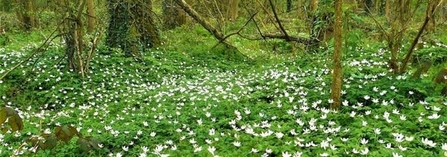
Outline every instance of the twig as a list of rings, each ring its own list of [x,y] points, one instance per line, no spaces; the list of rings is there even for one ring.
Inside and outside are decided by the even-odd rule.
[[[272,0],[269,0],[270,5],[275,19],[278,24],[281,31],[285,36],[287,38],[289,38],[289,36],[286,31],[282,25],[282,24],[279,19],[275,8],[273,3]]]
[[[16,65],[5,73],[0,77],[0,80],[4,79],[6,76],[14,70],[18,68],[21,65],[27,62],[33,57],[40,52],[41,52],[41,51],[45,45],[49,44],[48,43],[53,41],[58,35],[56,35],[56,36],[52,38],[48,38],[36,49],[24,60],[23,60]],[[53,31],[50,36],[53,36],[57,31],[60,26],[59,24],[58,28]]]
[[[443,0],[440,0],[437,5],[431,8],[431,4],[428,4],[427,7],[427,11],[423,25],[421,26],[417,35],[414,39],[407,54],[406,55],[404,60],[403,61],[400,72],[401,74],[405,72],[407,64],[408,64],[410,58],[414,51],[414,49],[426,27],[431,18],[433,17],[435,12],[436,12],[436,9],[442,4]],[[432,8],[431,9],[431,10],[428,9]]]
[[[248,24],[252,19],[253,21],[253,19],[258,12],[257,12],[253,14],[241,28],[237,31],[233,33],[231,33],[225,36],[221,39],[220,39],[218,43],[211,48],[212,49],[213,49],[219,45],[219,44],[223,42],[228,38],[232,36],[237,34],[240,35],[240,33]]]

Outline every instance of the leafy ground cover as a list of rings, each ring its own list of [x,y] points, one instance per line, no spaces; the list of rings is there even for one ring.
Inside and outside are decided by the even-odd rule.
[[[410,74],[398,76],[389,75],[385,68],[387,52],[374,47],[348,49],[344,62],[343,108],[339,111],[329,111],[331,74],[329,57],[326,53],[314,54],[304,54],[298,57],[277,58],[270,62],[243,61],[239,59],[224,57],[218,50],[206,53],[205,48],[187,49],[154,49],[145,53],[143,61],[136,61],[116,53],[99,55],[92,62],[88,77],[84,78],[66,70],[64,59],[60,57],[62,51],[59,46],[54,46],[13,72],[0,82],[0,96],[5,105],[16,110],[24,120],[24,129],[20,132],[0,134],[0,156],[17,155],[28,156],[32,154],[39,156],[226,156],[410,156],[443,156],[447,148],[446,120],[447,100],[441,96],[430,80],[430,74],[421,79],[411,79]],[[82,134],[91,136],[101,141],[98,150],[85,152],[78,148],[76,142],[61,143],[54,149],[34,152],[33,145],[22,143],[34,135],[51,132],[56,126],[72,125]],[[4,73],[26,56],[32,45],[26,48],[17,50],[5,48],[0,50],[0,74]]]

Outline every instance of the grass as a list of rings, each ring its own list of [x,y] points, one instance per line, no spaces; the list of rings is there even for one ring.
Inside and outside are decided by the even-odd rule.
[[[330,103],[331,61],[327,51],[317,54],[304,54],[297,57],[287,54],[264,52],[258,49],[263,42],[250,45],[245,40],[237,40],[243,53],[252,57],[252,61],[240,60],[238,56],[226,56],[221,48],[209,50],[216,42],[199,27],[183,35],[189,40],[170,40],[160,49],[155,49],[145,52],[143,62],[136,62],[120,54],[98,55],[92,62],[88,77],[82,79],[76,74],[68,71],[63,59],[60,63],[62,51],[57,45],[13,72],[0,83],[1,102],[17,110],[23,119],[25,128],[21,132],[0,134],[0,156],[18,155],[25,156],[222,156],[431,156],[443,156],[447,148],[446,122],[447,101],[431,82],[432,72],[420,79],[411,79],[410,72],[400,76],[389,75],[385,69],[387,52],[378,50],[381,44],[374,44],[369,47],[361,44],[346,50],[346,56],[343,61],[344,68],[343,107],[339,112],[327,109]],[[89,152],[82,151],[75,142],[61,143],[54,149],[34,152],[31,145],[19,146],[28,138],[43,132],[49,132],[60,125],[71,125],[84,135],[93,136],[101,141],[101,149]],[[0,75],[19,62],[29,51],[29,47],[20,49],[15,44],[32,45],[36,38],[32,38],[30,44],[20,41],[0,50]],[[181,38],[178,32],[186,32],[181,28],[163,35],[165,39]]]

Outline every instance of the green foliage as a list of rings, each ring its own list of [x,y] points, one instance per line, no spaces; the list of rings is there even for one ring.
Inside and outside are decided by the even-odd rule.
[[[416,63],[420,61],[421,60],[432,60],[435,65],[445,63],[447,60],[447,50],[445,47],[441,46],[432,46],[425,48],[418,50],[417,50],[415,55],[414,60]]]
[[[383,44],[366,38],[368,34],[356,29],[346,33],[345,51],[343,61],[344,73],[343,106],[341,111],[328,111],[331,79],[331,42],[327,49],[318,50],[325,53],[305,54],[292,57],[287,52],[290,48],[286,41],[249,41],[233,36],[230,40],[243,54],[234,53],[234,49],[220,45],[215,47],[217,41],[201,27],[184,26],[161,34],[167,43],[162,47],[142,52],[143,57],[139,60],[127,57],[122,52],[100,45],[97,53],[85,78],[80,78],[78,74],[68,71],[61,47],[57,44],[10,74],[0,82],[0,100],[20,111],[24,126],[21,131],[31,134],[7,134],[0,136],[0,142],[9,146],[0,148],[1,154],[10,155],[19,152],[26,156],[58,156],[62,155],[83,156],[213,156],[286,156],[290,155],[303,156],[393,156],[401,155],[440,156],[446,151],[445,118],[447,99],[438,93],[432,79],[436,75],[431,72],[417,79],[411,79],[408,73],[398,76],[390,75],[385,67],[388,54],[383,49]],[[0,49],[0,75],[24,58],[33,46],[20,46],[38,38],[15,40],[4,49]],[[13,130],[6,118],[9,112],[5,109],[0,111],[0,121],[7,129]],[[272,46],[277,46],[278,53],[272,53]],[[246,60],[244,55],[248,56],[254,60]],[[29,142],[22,147],[23,140]],[[36,152],[27,146],[40,150]],[[82,136],[87,133],[92,136]]]
[[[13,109],[9,107],[2,107],[0,110],[0,130],[4,133],[6,133],[8,131],[14,132],[18,131],[23,130],[23,124],[22,119],[17,112]],[[4,124],[6,124],[6,120],[8,120],[9,128],[3,125]]]
[[[25,141],[30,144],[34,149],[39,150],[43,150],[54,149],[57,145],[58,141],[62,141],[67,143],[76,135],[78,138],[77,143],[82,150],[86,152],[99,149],[101,144],[100,141],[90,136],[83,137],[77,130],[77,129],[72,126],[63,125],[65,126],[59,126],[55,127],[53,133],[41,133],[40,135],[32,136]],[[18,113],[13,109],[9,107],[2,107],[0,110],[0,129],[4,134],[9,131],[14,132],[18,131],[22,131],[24,127],[22,119]],[[4,126],[7,119],[8,121],[9,127]],[[23,148],[21,146],[19,149]]]

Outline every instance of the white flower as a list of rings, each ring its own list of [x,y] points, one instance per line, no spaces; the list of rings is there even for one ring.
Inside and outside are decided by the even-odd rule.
[[[195,144],[196,142],[194,138],[193,138],[188,141],[192,144]]]
[[[398,145],[398,148],[403,151],[406,151],[407,149],[407,148],[400,145]]]
[[[260,151],[254,148],[252,148],[251,151],[252,153],[256,153]]]
[[[209,152],[214,155],[214,153],[216,149],[214,146],[209,146],[208,149]]]
[[[397,114],[398,116],[399,112],[397,109],[394,109],[393,112],[393,114]]]
[[[128,147],[129,146],[122,146],[122,149],[127,152],[129,150]]]
[[[400,120],[405,121],[406,120],[406,116],[402,115],[400,116]]]
[[[325,152],[321,154],[320,155],[320,156],[325,157],[329,156],[329,154]]]
[[[291,157],[293,155],[289,154],[289,153],[290,152],[282,152],[282,157]]]
[[[367,155],[369,153],[369,149],[367,147],[363,149],[363,150],[359,153],[363,155]]]
[[[198,152],[202,151],[202,147],[201,146],[199,147],[194,147],[194,152]],[[209,151],[209,148],[208,149]]]
[[[298,151],[294,153],[293,156],[294,157],[301,157],[302,156],[302,152],[298,152]]]
[[[362,121],[362,126],[365,126],[363,127],[367,126],[368,123],[366,121]]]
[[[151,132],[150,135],[152,137],[156,136],[156,133],[155,132]]]
[[[443,143],[441,146],[441,148],[445,151],[447,151],[447,143]]]
[[[356,113],[357,112],[353,111],[350,113],[350,117],[355,117]]]
[[[144,146],[141,147],[141,148],[144,153],[147,153],[149,151],[148,147]]]
[[[237,141],[233,142],[233,145],[236,147],[240,147],[241,146],[241,142]]]
[[[209,135],[211,136],[215,135],[215,129],[213,128],[212,127],[209,131]]]
[[[157,145],[155,149],[154,147],[154,153],[156,154],[160,154],[160,152],[164,149],[163,145]]]
[[[275,132],[276,137],[280,139],[281,138],[285,135],[281,132],[277,132],[276,134]]]
[[[441,116],[436,113],[433,114],[427,117],[429,119],[437,119]]]
[[[378,135],[381,134],[381,129],[379,128],[375,128],[374,131],[374,133]]]
[[[367,142],[369,141],[364,138],[361,139],[361,144],[365,145],[365,144],[369,143]]]
[[[343,106],[348,106],[349,104],[350,103],[346,100],[345,99],[342,103]]]
[[[320,147],[326,150],[327,147],[329,147],[329,142],[325,140],[324,140],[320,143]]]
[[[422,143],[426,145],[431,147],[435,147],[436,146],[436,142],[435,144],[432,140],[428,140],[427,138],[422,138]]]
[[[407,141],[411,141],[415,138],[412,136],[408,136],[410,137],[405,137],[405,140]]]
[[[403,157],[403,156],[398,154],[398,153],[393,152],[393,157]]]
[[[171,148],[171,150],[177,150],[177,146],[176,145],[172,145]]]
[[[169,157],[169,154],[159,154],[160,157]]]

